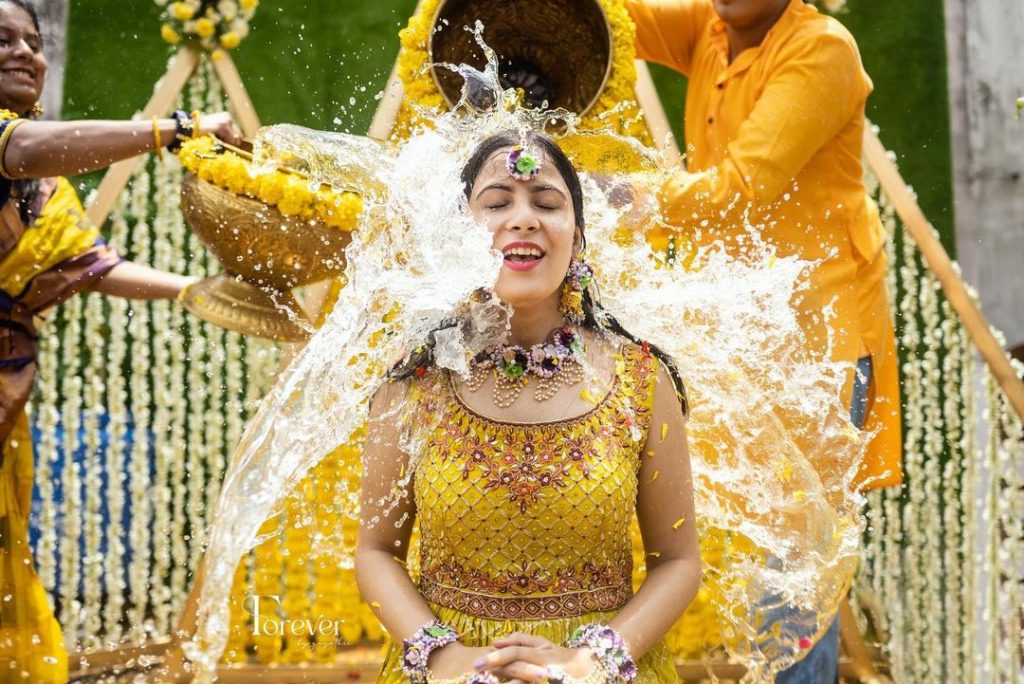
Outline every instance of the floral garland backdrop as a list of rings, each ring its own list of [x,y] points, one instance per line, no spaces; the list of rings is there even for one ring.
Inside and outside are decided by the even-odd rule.
[[[978,683],[1024,680],[1024,610],[1024,430],[1020,417],[1015,414],[909,234],[903,228],[892,205],[869,170],[868,178],[890,238],[888,285],[897,319],[904,412],[904,487],[877,490],[869,494],[863,563],[852,596],[867,617],[860,627],[882,645],[894,680],[910,682],[939,681]]]
[[[163,8],[160,33],[163,39],[170,44],[177,44],[183,40],[195,42],[208,51],[213,51],[219,48],[228,50],[236,48],[249,34],[250,24],[260,0],[155,0],[156,4]]]

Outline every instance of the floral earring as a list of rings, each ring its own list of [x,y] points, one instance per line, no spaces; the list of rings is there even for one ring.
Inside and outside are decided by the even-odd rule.
[[[560,311],[570,324],[579,325],[583,323],[585,318],[585,313],[583,309],[583,294],[592,282],[594,272],[591,266],[584,260],[581,254],[573,258],[562,286],[560,301]]]

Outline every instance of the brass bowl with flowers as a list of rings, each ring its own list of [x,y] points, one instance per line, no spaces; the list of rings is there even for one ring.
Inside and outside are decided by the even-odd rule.
[[[564,109],[582,116],[593,107],[604,90],[612,69],[612,28],[602,5],[596,0],[545,0],[541,2],[523,2],[519,0],[441,0],[432,21],[429,46],[431,73],[436,84],[450,107],[458,102],[462,94],[463,80],[461,76],[438,64],[468,64],[481,70],[486,61],[483,51],[467,32],[479,19],[483,25],[483,39],[496,54],[499,62],[499,78],[504,88],[520,89],[523,94],[523,103],[530,108]]]
[[[350,240],[362,204],[358,193],[336,192],[328,188],[310,189],[307,179],[282,169],[254,176],[249,173],[247,154],[205,138],[184,144],[179,156],[188,171],[181,190],[181,206],[186,222],[224,268],[224,272],[187,287],[180,298],[185,308],[201,318],[222,327],[253,336],[282,340],[301,340],[308,336],[312,326],[292,293],[292,289],[343,274],[345,263],[344,251]]]

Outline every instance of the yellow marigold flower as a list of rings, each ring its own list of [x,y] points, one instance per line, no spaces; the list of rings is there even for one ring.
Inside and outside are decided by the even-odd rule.
[[[249,181],[248,174],[245,170],[240,172],[233,169],[228,175],[226,179],[226,185],[228,190],[235,194],[249,194],[246,192]]]
[[[171,4],[169,8],[170,16],[178,20],[183,21],[191,19],[194,14],[194,9],[187,3],[178,1]]]
[[[286,193],[277,206],[278,210],[283,214],[287,216],[296,216],[302,211],[302,203],[301,198],[294,193]]]
[[[233,31],[229,31],[220,36],[219,42],[222,47],[229,50],[235,48],[240,44],[241,40],[238,34]]]
[[[201,38],[209,38],[215,33],[216,27],[213,21],[205,17],[196,20],[196,34]]]
[[[161,27],[161,36],[167,43],[175,44],[180,41],[180,36],[170,25],[165,23]]]
[[[278,204],[283,197],[283,188],[275,174],[266,174],[258,177],[258,189],[257,193],[260,198],[268,203],[274,205]]]

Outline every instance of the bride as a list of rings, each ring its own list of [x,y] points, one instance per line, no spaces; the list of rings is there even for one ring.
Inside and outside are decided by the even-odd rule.
[[[635,339],[601,309],[590,287],[592,272],[585,261],[583,194],[577,173],[563,151],[543,134],[506,132],[483,140],[462,171],[470,212],[493,231],[493,247],[505,255],[494,293],[514,309],[506,341],[475,356],[467,380],[434,365],[429,342],[406,356],[373,399],[364,456],[360,534],[355,559],[358,585],[365,599],[373,605],[392,638],[380,676],[380,682],[613,681],[676,682],[674,662],[661,640],[695,596],[701,580],[690,470],[684,426],[686,403],[679,377],[669,359],[656,348]],[[633,595],[630,523],[637,514],[646,553],[648,575],[637,593]],[[426,427],[411,454],[404,450],[403,421],[393,420],[398,405],[413,405],[411,423]],[[419,583],[403,568],[413,527],[419,523]]]

